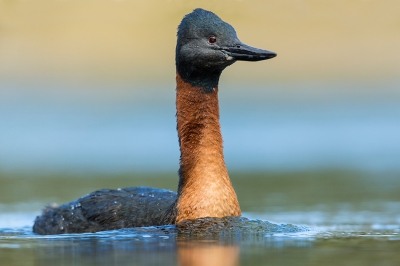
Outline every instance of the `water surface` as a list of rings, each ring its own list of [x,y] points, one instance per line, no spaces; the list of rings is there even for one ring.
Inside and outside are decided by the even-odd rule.
[[[305,264],[310,265],[396,265],[400,262],[398,251],[400,247],[400,196],[398,192],[400,188],[400,175],[395,173],[375,174],[347,171],[327,171],[297,172],[231,173],[232,180],[237,192],[245,218],[266,220],[276,224],[275,231],[257,231],[253,233],[237,228],[229,232],[210,234],[180,234],[173,230],[173,226],[127,229],[89,234],[77,234],[46,236],[40,236],[32,233],[31,227],[34,219],[45,203],[54,202],[62,203],[76,198],[100,187],[116,188],[131,185],[142,185],[157,186],[174,189],[177,182],[175,174],[166,175],[148,174],[100,175],[96,174],[81,176],[76,174],[43,176],[22,174],[18,175],[2,174],[2,182],[7,185],[0,188],[0,199],[3,203],[0,207],[0,261],[8,265],[41,265],[46,264],[71,265],[269,265]],[[306,230],[292,231],[276,230],[280,224],[295,224]]]
[[[250,233],[233,226],[235,232],[211,235],[183,235],[167,228],[142,228],[85,234],[49,236],[39,236],[32,233],[33,221],[47,203],[64,203],[101,188],[114,188],[144,185],[177,190],[179,153],[176,133],[173,85],[156,89],[150,85],[139,93],[135,90],[103,88],[102,94],[97,94],[98,87],[80,92],[59,88],[55,91],[7,86],[0,100],[0,263],[7,265],[267,265],[399,265],[400,232],[400,120],[399,95],[396,83],[387,83],[383,94],[375,84],[369,87],[370,91],[352,90],[366,84],[325,84],[325,91],[317,91],[318,84],[296,84],[297,91],[280,84],[271,84],[242,91],[242,86],[228,85],[231,90],[221,90],[221,121],[227,165],[245,217],[274,223],[279,230],[279,224],[291,224],[309,229],[297,232],[280,230]]]

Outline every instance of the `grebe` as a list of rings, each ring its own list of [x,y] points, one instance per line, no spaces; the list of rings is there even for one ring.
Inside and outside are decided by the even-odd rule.
[[[146,187],[134,187],[115,190],[109,189],[98,190],[69,203],[56,207],[48,207],[36,218],[33,231],[39,234],[55,234],[92,232],[134,227],[173,224],[186,220],[207,217],[242,216],[237,197],[230,180],[224,160],[219,118],[218,89],[219,78],[224,69],[238,60],[249,61],[258,61],[276,57],[276,53],[259,49],[246,45],[239,40],[233,27],[211,12],[198,8],[184,17],[178,28],[176,52],[176,90],[177,128],[181,153],[180,162],[178,192]]]

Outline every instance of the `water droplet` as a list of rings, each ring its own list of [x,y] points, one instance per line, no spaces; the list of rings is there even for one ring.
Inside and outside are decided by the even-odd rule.
[[[119,191],[121,191],[121,188],[116,189]]]

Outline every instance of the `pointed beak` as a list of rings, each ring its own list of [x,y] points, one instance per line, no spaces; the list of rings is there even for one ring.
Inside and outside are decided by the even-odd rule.
[[[259,49],[245,44],[239,41],[238,42],[235,46],[226,47],[222,47],[222,51],[226,54],[228,60],[254,61],[258,61],[270,59],[277,56],[277,54],[271,51]]]

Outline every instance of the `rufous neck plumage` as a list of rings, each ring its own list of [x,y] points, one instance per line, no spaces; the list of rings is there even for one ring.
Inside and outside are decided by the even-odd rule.
[[[211,217],[240,216],[241,212],[235,191],[232,186],[225,163],[223,153],[222,137],[220,128],[219,117],[218,90],[217,86],[211,90],[201,87],[194,86],[184,81],[177,72],[176,80],[177,84],[176,92],[177,126],[181,154],[179,176],[178,199],[176,205],[177,216],[176,222],[188,219],[194,219],[202,217]]]

